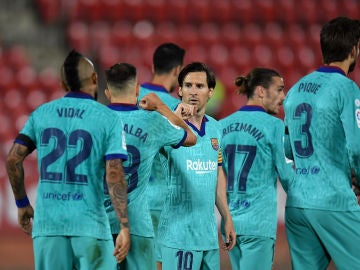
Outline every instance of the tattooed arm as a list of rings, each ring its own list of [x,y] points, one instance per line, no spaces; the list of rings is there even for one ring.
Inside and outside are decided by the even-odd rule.
[[[33,208],[29,202],[27,198],[26,190],[25,190],[23,162],[25,158],[29,153],[29,149],[25,146],[15,143],[14,143],[8,154],[6,162],[6,168],[9,179],[18,208],[18,221],[19,225],[24,232],[30,235],[32,230],[32,224],[31,220],[34,216],[34,212]]]
[[[123,172],[122,163],[121,159],[114,159],[106,161],[106,179],[108,187],[109,194],[115,211],[119,220],[120,225],[121,229],[116,241],[114,254],[116,258],[119,262],[123,260],[127,254],[130,247],[130,240],[129,227],[127,207],[127,185],[124,173]]]

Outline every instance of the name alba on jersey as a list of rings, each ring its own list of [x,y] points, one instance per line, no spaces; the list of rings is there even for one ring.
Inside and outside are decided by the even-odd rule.
[[[205,174],[210,173],[217,170],[218,165],[217,162],[209,160],[207,161],[203,161],[199,159],[198,159],[194,161],[192,160],[186,160],[186,168],[188,171],[192,171],[196,173],[197,174]]]

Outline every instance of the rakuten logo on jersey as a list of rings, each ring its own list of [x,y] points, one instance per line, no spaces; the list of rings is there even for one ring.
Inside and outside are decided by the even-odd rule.
[[[199,160],[194,161],[190,160],[186,160],[186,166],[187,170],[193,171],[197,174],[205,174],[210,173],[213,171],[217,170],[218,165],[217,162],[212,161],[210,160],[206,161],[202,161],[198,159]]]

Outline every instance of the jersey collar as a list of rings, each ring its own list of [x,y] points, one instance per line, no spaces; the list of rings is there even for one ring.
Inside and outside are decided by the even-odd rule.
[[[145,83],[141,84],[141,87],[149,89],[154,91],[161,92],[170,93],[165,89],[167,88],[165,88],[161,85],[150,83]]]
[[[343,75],[346,76],[345,72],[341,69],[339,67],[333,66],[322,66],[320,67],[316,70],[320,72],[331,73],[338,73]]]
[[[255,105],[246,105],[242,107],[238,110],[241,111],[256,111],[265,112],[265,109],[263,107]]]
[[[66,97],[77,98],[90,99],[94,100],[94,96],[93,98],[90,94],[80,91],[71,91],[64,96]]]
[[[109,108],[116,111],[128,111],[139,110],[139,108],[134,104],[118,103],[112,103],[108,105]]]
[[[196,129],[198,128],[192,124],[192,123],[187,120],[185,120],[186,123],[191,127],[192,127],[193,130],[198,133],[198,135],[202,137],[203,136],[205,135],[205,123],[209,121],[207,117],[204,115],[200,129],[201,130]]]

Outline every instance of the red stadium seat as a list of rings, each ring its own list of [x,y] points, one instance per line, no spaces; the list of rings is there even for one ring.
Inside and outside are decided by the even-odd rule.
[[[33,90],[29,92],[26,98],[27,107],[32,111],[38,107],[40,105],[50,100],[51,99],[48,99],[44,91],[37,89],[38,90]]]
[[[111,41],[110,32],[110,27],[108,23],[104,21],[95,21],[94,23],[89,26],[89,38],[88,42],[91,47],[91,51],[96,53],[100,47],[110,45]]]
[[[79,19],[81,19],[87,22],[92,22],[97,21],[103,19],[103,7],[104,5],[99,1],[101,0],[77,0],[78,2]]]
[[[118,62],[121,62],[123,58],[121,54],[126,55],[126,52],[123,51],[116,47],[110,46],[104,46],[100,48],[99,47],[98,57],[99,57],[98,61],[101,69],[107,69],[111,66]]]
[[[206,46],[210,46],[214,44],[218,43],[218,39],[220,38],[220,29],[218,24],[211,22],[205,22],[201,24],[199,28],[199,36],[201,40]]]
[[[196,23],[208,22],[211,20],[210,11],[213,8],[210,4],[208,0],[197,0],[195,1],[191,1],[191,8],[187,8],[189,9],[187,10],[190,21],[192,21]]]
[[[13,70],[7,65],[1,65],[0,68],[0,88],[2,92],[5,92],[17,87],[17,83]]]
[[[177,23],[180,25],[189,21],[188,6],[188,1],[186,0],[178,1],[180,0],[168,0],[166,4],[167,9],[166,10],[166,19]]]
[[[208,3],[210,10],[209,8],[210,14],[210,20],[216,22],[221,23],[219,24],[231,22],[233,18],[232,19],[233,14],[231,9],[232,7],[230,2],[232,1],[228,0],[222,0],[220,1],[214,1],[210,3]]]
[[[52,94],[60,90],[60,91],[64,91],[61,87],[61,83],[59,75],[57,70],[55,70],[52,68],[45,68],[38,73],[38,79],[39,87],[43,92],[47,94],[49,101]]]
[[[130,21],[124,20],[122,20],[117,22],[112,26],[110,35],[111,39],[111,42],[112,46],[119,47],[117,46],[127,47],[132,45],[133,35],[132,31],[133,27],[133,26]]]
[[[285,24],[292,24],[296,22],[297,21],[296,14],[296,0],[276,0],[276,2],[275,15],[278,21]]]
[[[273,54],[271,48],[266,45],[264,44],[266,43],[260,43],[254,47],[253,56],[254,59],[257,66],[267,67],[268,68],[272,68],[273,66]]]
[[[270,23],[266,23],[264,31],[264,37],[266,41],[266,43],[272,47],[274,49],[275,49],[280,46],[284,43],[284,30],[281,24],[276,22],[268,22]]]
[[[108,21],[111,22],[115,22],[122,19],[125,15],[124,5],[122,0],[102,0],[104,15],[103,14],[103,19]]]
[[[339,7],[339,12],[344,15],[346,15],[352,18],[359,18],[360,16],[360,4],[358,0],[344,0],[346,1],[341,1],[341,6],[339,3],[338,9]]]
[[[89,32],[87,24],[81,21],[77,21],[72,23],[68,26],[67,32],[67,36],[69,44],[70,47],[75,49],[79,51],[84,54],[88,54],[90,51],[91,47],[89,35]]]
[[[144,0],[124,0],[124,14],[126,19],[131,19],[129,20],[136,21],[141,20],[145,18],[145,14],[146,6]]]
[[[38,87],[37,76],[36,72],[32,67],[28,66],[24,67],[19,70],[18,71],[16,75],[17,85],[18,83],[19,88],[27,91],[31,91],[37,88]]]
[[[295,64],[295,55],[293,51],[292,47],[285,45],[281,45],[283,46],[278,47],[275,53],[276,61],[277,62],[279,66],[278,67],[279,71],[286,70],[290,70],[293,66],[297,66]]]
[[[259,24],[253,23],[249,23],[245,25],[242,31],[243,35],[243,41],[247,43],[249,45],[247,46],[253,47],[261,42],[263,38],[263,33],[261,28]]]
[[[30,65],[30,59],[28,53],[24,47],[20,45],[16,45],[12,47],[7,51],[6,51],[5,55],[7,63],[10,67],[16,71],[21,69],[22,68]]]
[[[139,44],[139,45],[144,44],[151,44],[153,41],[155,36],[154,33],[154,28],[155,28],[152,22],[147,20],[143,20],[136,22],[133,28],[133,36],[135,40],[134,41],[136,45]]]
[[[319,14],[324,11],[319,12],[319,8],[318,3],[317,1],[309,0],[304,0],[300,1],[296,1],[296,20],[301,23],[303,23],[309,25],[316,23],[320,21],[320,17]]]
[[[190,47],[186,50],[185,59],[184,63],[194,62],[197,61],[207,63],[207,57],[209,56],[208,52],[207,47],[205,44],[204,46],[197,44],[199,45],[197,45]]]
[[[221,37],[220,38],[223,43],[230,48],[234,46],[238,45],[241,39],[241,30],[239,24],[232,22],[227,22],[229,23],[225,23],[221,24],[221,28],[220,33]]]
[[[181,25],[180,24],[178,34],[179,40],[181,40],[187,48],[194,46],[196,46],[200,41],[199,33],[197,28],[196,25],[188,23],[186,23]]]
[[[208,53],[210,57],[208,59],[210,63],[212,66],[220,69],[225,67],[228,66],[229,57],[229,53],[227,48],[224,44],[220,43],[217,43],[210,46],[209,49]]]
[[[240,1],[232,1],[232,7],[231,5],[232,14],[232,18],[240,23],[246,25],[244,24],[252,23],[254,18],[254,8],[252,2],[254,1],[250,0],[242,0]]]
[[[177,38],[177,35],[180,34],[180,30],[178,34],[178,26],[173,22],[169,21],[163,21],[165,22],[160,22],[155,25],[154,32],[154,38],[158,44],[173,41]]]
[[[162,22],[166,20],[167,20],[167,15],[166,15],[168,3],[164,0],[145,0],[145,5],[146,3],[144,18],[156,22]]]
[[[272,21],[274,20],[276,15],[275,12],[275,11],[277,8],[274,4],[273,0],[256,0],[253,2],[255,14],[254,19],[259,22],[267,23]]]
[[[230,53],[230,59],[232,64],[239,72],[243,72],[244,69],[247,69],[248,66],[252,64],[252,58],[251,53],[246,45],[237,45],[239,46],[232,47]]]

